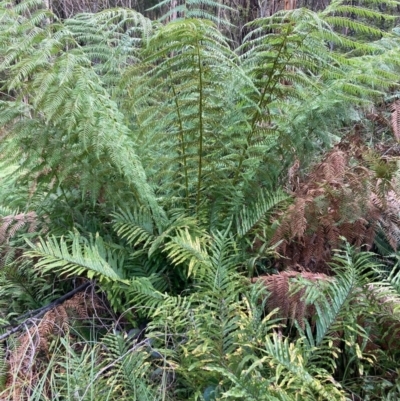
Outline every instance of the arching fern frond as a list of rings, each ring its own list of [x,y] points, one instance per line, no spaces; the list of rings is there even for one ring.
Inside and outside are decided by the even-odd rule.
[[[96,14],[78,14],[74,18],[68,19],[64,22],[65,29],[69,32],[80,46],[81,51],[91,60],[96,71],[102,78],[102,82],[110,91],[114,95],[116,95],[115,90],[119,83],[121,74],[127,66],[139,62],[139,51],[141,47],[146,45],[153,32],[152,22],[141,14],[133,10],[127,9],[111,9],[104,10]]]
[[[133,211],[123,211],[114,214],[115,222],[114,227],[118,235],[122,238],[126,239],[126,241],[134,246],[138,246],[139,244],[144,248],[148,248],[153,240],[154,241],[156,234],[152,216],[146,209],[133,209]]]
[[[96,278],[102,281],[119,281],[124,282],[123,261],[109,248],[107,247],[99,236],[87,243],[78,235],[72,235],[72,241],[62,238],[58,240],[54,237],[47,238],[47,241],[40,239],[38,244],[29,243],[33,250],[28,252],[27,256],[41,258],[36,264],[36,267],[44,272],[53,271],[63,274],[72,275],[80,275],[83,273],[87,274],[88,278]]]
[[[137,118],[140,123],[138,127],[142,133],[139,139],[142,149],[147,151],[142,158],[150,163],[146,165],[149,176],[152,180],[159,182],[158,192],[164,198],[174,190],[181,198],[186,209],[194,208],[199,212],[207,203],[207,198],[202,195],[207,187],[216,188],[219,182],[228,175],[232,161],[229,156],[232,151],[224,139],[228,134],[221,124],[221,117],[224,113],[224,105],[229,97],[225,83],[235,76],[245,76],[235,65],[235,57],[221,33],[209,21],[190,19],[173,22],[159,29],[149,42],[144,54],[144,65],[127,70],[125,81],[130,97],[135,99],[135,108],[138,112]],[[169,151],[160,153],[160,143]],[[154,101],[156,92],[158,99]]]
[[[288,195],[281,191],[271,194],[264,191],[259,194],[258,198],[251,203],[247,208],[245,205],[238,215],[237,218],[238,236],[243,237],[249,233],[257,224],[263,221],[268,213],[275,209],[278,205],[289,199]]]
[[[27,18],[4,5],[0,6],[0,18],[8,23],[0,32],[2,62],[0,66],[0,71],[8,77],[5,87],[8,91],[16,91],[18,99],[14,102],[2,102],[0,113],[0,122],[7,126],[8,137],[13,139],[13,146],[7,141],[3,141],[3,157],[8,155],[20,158],[23,146],[29,146],[30,155],[41,158],[43,167],[51,170],[53,175],[66,183],[72,179],[76,180],[82,173],[82,162],[86,159],[93,170],[97,165],[100,170],[108,165],[113,167],[125,178],[125,182],[137,198],[150,207],[154,215],[162,219],[163,213],[157,203],[131,139],[131,133],[124,121],[124,117],[106,89],[100,73],[79,42],[79,33],[76,38],[71,31],[73,23],[67,27],[61,24],[47,21],[43,24]],[[69,164],[58,177],[57,171],[61,161],[67,157],[71,160]],[[24,160],[27,167],[32,159],[28,157]],[[97,196],[100,189],[96,188],[93,195]],[[88,20],[89,28],[93,25],[94,21]],[[27,130],[30,123],[36,128]],[[108,53],[108,44],[102,43]],[[26,128],[20,130],[22,124]]]
[[[70,239],[50,237],[46,241],[40,238],[38,244],[29,243],[33,250],[27,252],[25,256],[39,258],[35,265],[36,269],[42,273],[51,272],[69,276],[83,275],[98,280],[101,289],[107,293],[110,304],[117,310],[122,310],[126,298],[131,299],[131,293],[138,294],[142,297],[160,300],[162,297],[153,286],[153,278],[157,283],[157,277],[134,277],[126,270],[125,259],[126,254],[120,250],[107,244],[98,236],[88,241],[76,234]]]
[[[347,244],[345,249],[335,256],[333,265],[336,275],[322,287],[314,285],[306,286],[304,301],[308,304],[312,304],[315,309],[315,316],[310,324],[306,322],[306,330],[303,334],[308,357],[308,366],[317,366],[328,370],[333,373],[344,360],[355,369],[359,369],[359,374],[363,374],[361,361],[367,361],[373,365],[374,355],[370,352],[378,346],[375,342],[378,316],[382,313],[382,302],[384,294],[369,284],[376,271],[377,266],[368,252],[357,253]],[[339,347],[343,349],[343,357],[339,352]]]

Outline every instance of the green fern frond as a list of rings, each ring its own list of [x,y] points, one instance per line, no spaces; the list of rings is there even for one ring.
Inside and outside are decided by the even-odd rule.
[[[346,399],[344,391],[341,390],[339,385],[332,384],[334,378],[322,369],[308,369],[307,364],[307,357],[301,340],[292,343],[276,335],[267,336],[262,346],[262,356],[244,357],[243,362],[245,366],[236,373],[224,366],[208,364],[205,369],[216,374],[220,374],[229,385],[227,391],[221,390],[222,399],[227,398],[250,400],[291,400],[294,393],[296,393],[296,399],[303,400],[338,400],[342,401]]]
[[[171,23],[159,30],[150,41],[145,53],[147,66],[146,81],[139,77],[143,75],[143,65],[139,71],[136,67],[128,71],[126,78],[131,94],[136,99],[136,106],[139,111],[140,129],[146,131],[146,141],[143,145],[147,152],[154,155],[151,159],[162,163],[163,176],[150,174],[151,179],[161,182],[158,192],[163,195],[174,187],[181,195],[187,208],[194,207],[199,211],[204,201],[202,195],[204,188],[212,173],[214,177],[219,172],[215,165],[216,157],[213,153],[218,143],[223,144],[223,140],[214,133],[223,132],[220,119],[225,101],[223,83],[233,76],[235,71],[234,56],[224,38],[208,21],[189,19]],[[149,97],[148,85],[160,92],[160,100],[154,104]],[[167,158],[159,153],[159,146],[154,149],[154,143],[163,143],[169,150]],[[227,167],[218,174],[226,176]],[[154,166],[149,166],[150,172]]]
[[[26,125],[34,121],[42,132],[57,132],[58,139],[57,146],[52,153],[53,157],[60,153],[60,142],[63,153],[72,153],[76,143],[81,143],[80,157],[90,155],[92,166],[99,165],[100,158],[107,158],[128,180],[137,197],[150,201],[152,212],[160,217],[163,213],[157,204],[152,190],[146,181],[146,175],[131,143],[130,132],[123,121],[123,117],[105,89],[102,81],[91,61],[70,30],[57,23],[45,25],[44,28],[35,26],[33,21],[26,20],[20,24],[19,34],[11,37],[7,29],[1,31],[2,42],[10,44],[2,50],[3,59],[0,70],[8,76],[7,90],[19,89],[20,97],[28,95],[29,108],[22,102],[16,102],[16,109],[26,107],[23,119]],[[10,127],[8,135],[21,140],[33,141],[30,133],[24,131],[20,132],[17,127],[21,122],[21,115],[10,115],[9,102],[0,119]],[[59,161],[46,158],[50,168],[56,169]],[[50,139],[45,147],[50,151],[50,144],[56,145]],[[6,14],[10,11],[3,6],[2,13]],[[48,139],[47,135],[41,135],[41,141]],[[75,163],[70,163],[70,168],[76,169]],[[5,149],[4,154],[9,154],[10,150]],[[140,188],[133,189],[138,184]]]
[[[187,265],[187,276],[196,275],[198,269],[209,265],[209,258],[204,246],[204,238],[192,237],[188,230],[181,230],[175,234],[177,235],[172,236],[165,246],[165,252],[167,256],[171,261],[173,265],[178,266],[182,264]]]
[[[346,399],[343,391],[333,384],[329,383],[334,379],[322,370],[308,371],[307,362],[302,353],[301,341],[294,343],[290,343],[287,339],[283,340],[279,338],[277,334],[272,335],[274,336],[266,338],[265,346],[266,360],[270,359],[272,366],[277,366],[277,375],[275,379],[278,387],[284,387],[293,385],[298,388],[301,396],[305,399],[342,400]],[[283,367],[282,371],[278,366]]]
[[[117,233],[120,237],[126,239],[128,243],[134,246],[141,244],[143,248],[147,248],[155,238],[153,219],[148,211],[141,209],[137,210],[135,209],[132,211],[123,211],[114,214],[115,222],[114,226]]]
[[[346,250],[335,255],[333,264],[336,274],[335,279],[326,283],[324,294],[318,286],[311,286],[307,291],[305,298],[307,303],[314,303],[317,311],[317,317],[315,323],[316,331],[315,344],[318,348],[326,338],[337,330],[349,330],[356,331],[362,336],[366,335],[361,326],[356,324],[357,318],[357,314],[362,314],[362,310],[365,306],[362,302],[364,287],[374,273],[376,266],[371,260],[371,254],[367,252],[356,254],[348,245]],[[360,308],[359,313],[354,306],[356,302]],[[349,313],[349,308],[353,308],[352,318]],[[347,326],[346,318],[354,327]]]
[[[106,248],[101,238],[97,236],[95,239],[87,243],[78,235],[72,235],[72,242],[63,238],[59,238],[51,237],[46,240],[40,239],[38,244],[34,244],[27,241],[32,248],[27,254],[27,256],[41,258],[35,266],[43,272],[53,271],[70,276],[85,274],[90,278],[98,278],[101,282],[118,281],[126,283],[124,275],[121,261],[110,248]]]
[[[100,236],[87,240],[73,233],[69,239],[62,237],[58,239],[53,236],[45,240],[40,238],[37,245],[27,241],[33,250],[27,252],[25,256],[39,258],[35,265],[37,271],[42,274],[52,272],[68,276],[84,275],[91,279],[97,279],[102,289],[107,293],[110,304],[117,310],[123,310],[125,298],[141,297],[141,301],[148,299],[158,302],[164,298],[154,287],[152,282],[157,283],[158,278],[151,274],[143,277],[134,277],[129,269],[131,263],[126,263],[124,252],[116,247],[105,243]]]
[[[289,199],[288,195],[283,192],[278,192],[271,194],[267,192],[261,192],[256,200],[249,205],[249,207],[244,206],[240,212],[237,218],[238,236],[243,237],[249,233],[252,228],[253,228],[261,221],[265,218],[268,212],[270,212],[283,202]]]
[[[102,338],[103,348],[106,352],[102,352],[103,360],[101,364],[101,371],[107,371],[111,378],[108,382],[108,386],[113,389],[114,397],[122,397],[122,399],[133,399],[143,400],[158,399],[155,387],[154,390],[150,384],[151,370],[155,368],[151,366],[148,353],[146,351],[146,342],[132,345],[132,339],[128,338],[123,338],[122,334],[113,333],[109,333]],[[97,380],[101,381],[104,379],[99,375]]]

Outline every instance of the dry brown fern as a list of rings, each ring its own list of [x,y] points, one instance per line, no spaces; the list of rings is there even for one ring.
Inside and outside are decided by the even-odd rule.
[[[261,276],[253,278],[252,282],[262,281],[268,291],[269,295],[267,299],[267,308],[269,312],[276,310],[276,315],[283,326],[292,325],[295,321],[298,326],[304,330],[306,320],[314,329],[315,321],[316,309],[314,304],[305,302],[307,286],[317,286],[322,297],[324,294],[324,285],[335,280],[333,277],[318,273],[288,271],[277,274]],[[367,291],[363,292],[361,296],[367,296],[371,301],[381,305],[382,322],[368,321],[364,315],[357,318],[357,322],[361,327],[368,328],[368,341],[362,336],[358,336],[358,344],[363,346],[364,352],[373,353],[379,349],[387,350],[391,347],[397,350],[399,349],[400,329],[400,325],[393,311],[398,307],[397,298],[383,297],[379,293],[383,290],[370,285]],[[334,338],[334,346],[339,347],[343,339],[343,332],[336,331],[330,334],[330,338]]]
[[[76,294],[70,299],[48,311],[44,315],[41,319],[29,320],[30,327],[26,326],[25,330],[15,341],[16,345],[11,349],[9,349],[7,359],[9,370],[6,386],[7,391],[3,394],[4,400],[22,401],[29,400],[30,390],[37,381],[45,368],[44,363],[48,358],[49,348],[52,341],[59,336],[69,335],[69,327],[71,320],[81,319],[86,320],[96,312],[104,309],[103,303],[94,292],[81,292]]]
[[[315,313],[315,307],[312,305],[306,305],[304,298],[306,289],[299,279],[308,281],[314,285],[332,280],[332,278],[324,274],[304,272],[301,273],[293,271],[286,271],[278,274],[261,276],[253,279],[252,282],[262,281],[270,294],[267,301],[267,306],[270,311],[277,309],[277,316],[282,319],[282,323],[286,325],[288,322],[297,321],[300,327],[304,328],[304,321],[313,317]]]
[[[397,100],[392,103],[390,107],[391,115],[391,125],[395,139],[398,141],[400,140],[400,100]]]
[[[288,183],[289,183],[288,187],[289,191],[292,191],[296,189],[298,185],[299,181],[298,172],[300,167],[300,163],[299,159],[296,159],[292,166],[289,168],[288,173]]]
[[[371,121],[376,123],[383,127],[389,127],[392,125],[381,110],[374,110],[369,113],[366,114],[366,118]]]
[[[20,213],[16,215],[9,215],[1,218],[0,233],[0,244],[7,242],[13,237],[14,237],[17,231],[26,226],[28,233],[32,233],[36,231],[38,226],[38,218],[35,212],[31,211],[26,213]]]
[[[326,155],[323,161],[315,166],[306,179],[299,183],[293,193],[294,201],[287,211],[276,218],[281,222],[271,241],[272,244],[280,243],[275,250],[283,257],[277,262],[280,269],[299,270],[298,266],[307,271],[330,274],[329,262],[334,250],[340,246],[342,236],[352,245],[359,248],[371,249],[377,230],[382,230],[394,250],[400,242],[400,197],[396,191],[400,184],[393,181],[393,162],[389,156],[382,156],[363,145],[359,137],[355,135],[342,142]]]

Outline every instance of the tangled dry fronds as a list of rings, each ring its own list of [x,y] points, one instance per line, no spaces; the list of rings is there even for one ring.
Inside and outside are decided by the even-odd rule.
[[[14,215],[9,215],[5,216],[0,219],[1,223],[0,228],[0,244],[7,242],[13,237],[14,237],[18,230],[26,226],[28,233],[32,233],[36,231],[38,227],[38,218],[35,212],[31,211],[26,213],[21,213]]]
[[[304,328],[304,320],[311,318],[315,315],[315,307],[311,304],[306,304],[304,297],[306,289],[304,281],[308,282],[312,285],[321,286],[321,291],[323,283],[329,282],[332,278],[324,274],[305,272],[301,273],[293,271],[288,271],[277,274],[260,276],[252,279],[253,282],[262,281],[270,294],[267,301],[268,309],[271,310],[278,309],[277,316],[282,319],[282,323],[286,325],[289,322],[297,321],[300,327]]]
[[[400,141],[400,100],[396,100],[391,104],[390,109],[391,113],[391,124],[394,136],[397,141]]]
[[[7,266],[12,261],[22,256],[23,252],[21,246],[24,242],[23,235],[28,234],[38,236],[47,232],[49,220],[44,216],[38,216],[36,212],[30,211],[21,213],[3,208],[0,212],[0,267]]]
[[[267,307],[269,311],[277,310],[276,315],[283,326],[295,323],[304,331],[307,320],[314,331],[315,326],[315,319],[318,314],[316,306],[324,297],[331,303],[336,304],[331,299],[333,293],[329,291],[329,287],[337,278],[318,273],[286,271],[277,274],[254,277],[251,282],[261,281],[268,290]],[[378,350],[399,350],[400,328],[398,317],[399,300],[397,296],[392,296],[382,287],[370,284],[366,287],[361,287],[352,292],[353,298],[351,302],[357,310],[357,305],[366,303],[372,308],[379,310],[378,319],[371,319],[367,316],[358,313],[355,320],[360,327],[368,330],[368,336],[357,334],[357,343],[364,348],[364,352],[372,354]],[[331,333],[330,337],[334,339],[335,346],[339,346],[343,336],[343,330],[339,329]],[[342,319],[335,316],[338,323]]]
[[[394,158],[380,156],[363,145],[358,136],[354,136],[342,142],[329,152],[323,161],[315,166],[306,179],[294,188],[294,202],[285,214],[280,216],[280,225],[272,239],[272,244],[279,243],[277,250],[282,256],[279,262],[281,267],[301,271],[321,272],[329,274],[330,270],[328,263],[335,249],[339,248],[341,236],[345,238],[351,245],[368,250],[372,248],[376,233],[381,229],[392,248],[396,249],[400,237],[399,224],[400,198],[397,194],[394,173],[396,167]]]
[[[70,322],[78,319],[85,320],[102,310],[104,307],[99,297],[92,291],[78,293],[68,300],[48,311],[44,315],[41,319],[28,319],[25,331],[15,341],[15,345],[8,350],[7,360],[9,369],[6,387],[6,392],[2,394],[0,400],[5,400],[22,401],[29,400],[30,390],[39,379],[45,368],[45,363],[49,358],[49,353],[51,348],[51,344],[57,337],[69,335]]]

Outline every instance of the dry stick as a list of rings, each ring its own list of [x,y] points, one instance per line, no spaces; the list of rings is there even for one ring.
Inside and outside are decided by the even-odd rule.
[[[28,320],[40,318],[42,316],[48,311],[61,304],[67,300],[71,298],[76,294],[83,291],[89,287],[93,282],[89,281],[69,292],[46,306],[33,311],[31,311],[17,318],[17,320],[24,319],[24,321],[2,335],[0,335],[0,341],[6,339],[13,334],[17,332],[24,326],[29,323]],[[11,325],[8,325],[1,328],[9,327]]]

